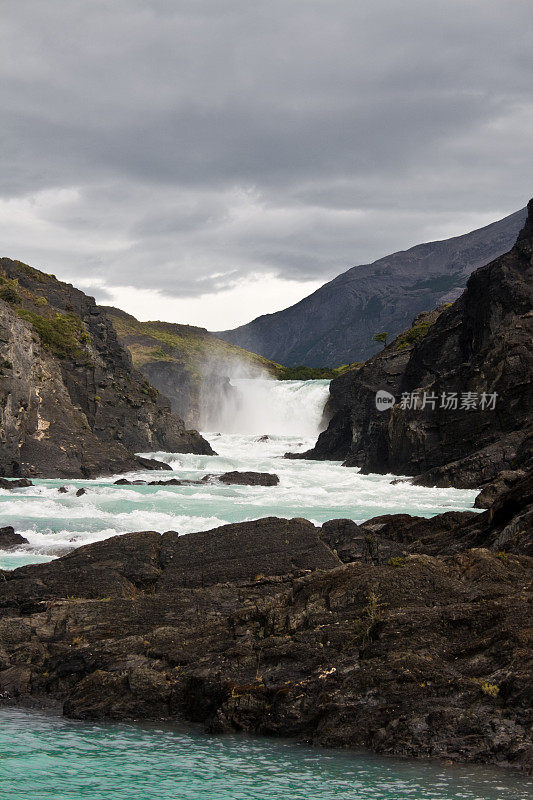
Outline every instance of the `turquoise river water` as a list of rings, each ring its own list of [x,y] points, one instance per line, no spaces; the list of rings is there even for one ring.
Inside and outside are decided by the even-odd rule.
[[[76,722],[40,713],[9,709],[0,711],[0,798],[6,800],[390,800],[525,800],[533,785],[527,778],[502,770],[476,767],[444,766],[436,763],[403,761],[370,755],[308,748],[291,742],[235,736],[210,736],[194,731],[155,726],[109,725]]]
[[[274,472],[281,478],[276,487],[223,486],[216,483],[179,487],[114,486],[115,477],[89,481],[37,480],[32,488],[0,492],[0,525],[11,525],[30,542],[14,552],[0,552],[0,568],[11,569],[24,564],[50,560],[72,548],[124,532],[143,530],[174,530],[189,535],[226,523],[268,516],[305,517],[319,524],[331,518],[349,518],[359,521],[384,513],[409,513],[428,517],[445,511],[471,509],[476,492],[418,487],[405,483],[391,483],[394,476],[367,475],[342,467],[340,463],[284,460],[286,450],[303,452],[315,442],[328,389],[327,382],[241,382],[243,400],[239,415],[222,411],[216,432],[205,434],[219,455],[203,456],[162,453],[151,454],[171,465],[171,472],[133,473],[127,477],[149,479],[171,477],[194,479],[235,469]],[[196,731],[158,727],[83,723],[21,709],[4,709],[0,711],[0,800],[197,800],[208,798],[215,800],[319,800],[452,800],[524,800],[532,788],[525,778],[503,770],[400,761],[370,755],[305,748],[294,743],[232,736],[212,737]],[[76,490],[83,486],[87,493],[76,498]]]

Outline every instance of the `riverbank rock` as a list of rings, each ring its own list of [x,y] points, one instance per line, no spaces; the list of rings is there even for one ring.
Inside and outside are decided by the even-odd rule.
[[[4,258],[0,261],[0,420],[3,434],[0,444],[0,473],[7,477],[47,477],[84,478],[145,468],[161,468],[155,460],[138,458],[134,453],[162,451],[212,454],[213,450],[197,431],[186,431],[183,421],[171,412],[168,400],[157,392],[142,375],[133,368],[130,355],[119,342],[112,324],[91,298],[73,287],[18,261]]]
[[[0,488],[10,490],[18,488],[25,488],[33,486],[33,482],[26,478],[17,479],[13,479],[9,480],[4,478],[0,478]]]
[[[529,472],[498,496],[490,508],[474,517],[456,531],[468,546],[487,547],[499,553],[503,559],[510,553],[533,555],[533,472]]]
[[[328,428],[320,436],[314,448],[302,457],[320,459],[343,459],[346,466],[359,466],[364,473],[372,472],[416,476],[414,482],[427,486],[473,488],[496,481],[502,472],[521,468],[520,455],[532,450],[524,444],[531,439],[531,376],[533,372],[533,199],[528,206],[528,217],[515,245],[510,252],[472,273],[464,293],[454,302],[415,319],[412,328],[401,335],[359,369],[350,370],[332,381],[327,409],[330,419]],[[383,389],[396,398],[396,404],[384,410],[376,409],[376,392]],[[441,404],[442,395],[458,394],[458,409]],[[496,396],[496,408],[480,407],[482,394]],[[460,407],[464,397],[473,397],[478,407]],[[402,408],[400,399],[419,396],[417,409],[408,400]],[[430,400],[421,408],[424,393]]]
[[[405,551],[401,545],[385,536],[380,535],[376,536],[363,527],[348,519],[334,519],[323,524],[320,535],[322,539],[338,556],[343,563],[350,563],[356,561],[364,563],[377,564],[385,564],[392,558],[404,555]]]
[[[495,481],[484,486],[481,491],[477,496],[475,500],[474,507],[484,509],[488,508],[506,491],[526,474],[524,471],[509,471],[503,470],[497,477]]]
[[[21,545],[29,543],[27,539],[21,535],[15,532],[13,526],[6,526],[4,527],[0,527],[0,550],[7,550],[14,549]]]
[[[262,519],[186,536],[148,532],[127,534],[82,547],[55,561],[0,573],[0,691],[5,702],[60,703],[66,715],[81,719],[175,719],[199,722],[209,731],[247,731],[259,734],[295,737],[324,746],[362,748],[411,757],[434,757],[526,767],[531,756],[529,687],[528,591],[533,561],[526,556],[469,546],[474,534],[493,548],[499,531],[524,520],[529,511],[529,488],[515,486],[498,507],[475,516],[443,515],[432,520],[377,518],[360,527],[349,521],[332,521],[319,528],[304,520]],[[454,541],[458,551],[448,555],[413,552],[418,541],[436,549],[437,531],[445,532],[449,551]]]
[[[214,481],[225,484],[260,486],[274,486],[279,484],[279,477],[275,474],[249,471],[247,472],[232,471],[218,475],[206,475],[201,482],[207,482]]]

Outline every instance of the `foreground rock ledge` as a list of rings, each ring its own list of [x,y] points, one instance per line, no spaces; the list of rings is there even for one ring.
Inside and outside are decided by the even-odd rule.
[[[324,746],[369,747],[380,753],[439,757],[526,767],[531,754],[528,737],[527,592],[532,560],[526,556],[492,551],[484,547],[466,549],[473,516],[468,513],[451,527],[449,514],[433,523],[456,554],[435,556],[411,551],[416,547],[436,547],[439,536],[417,538],[420,524],[406,525],[405,515],[362,525],[336,520],[319,529],[305,520],[264,519],[182,537],[174,533],[131,533],[81,548],[53,562],[0,573],[0,689],[4,702],[60,703],[66,716],[82,719],[176,719],[200,722],[210,731],[243,730],[261,734],[291,736]],[[476,537],[495,540],[489,511],[477,517]],[[344,564],[332,546],[337,541],[341,546]]]

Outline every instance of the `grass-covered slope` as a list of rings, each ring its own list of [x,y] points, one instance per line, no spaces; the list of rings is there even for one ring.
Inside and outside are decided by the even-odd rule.
[[[239,363],[256,373],[265,372],[277,376],[282,369],[279,365],[264,358],[220,339],[201,327],[158,321],[142,322],[118,308],[103,306],[107,316],[111,319],[120,339],[126,343],[137,368],[141,368],[149,361],[163,361],[180,363],[194,376],[200,376],[204,364],[210,360],[216,360],[222,363]]]

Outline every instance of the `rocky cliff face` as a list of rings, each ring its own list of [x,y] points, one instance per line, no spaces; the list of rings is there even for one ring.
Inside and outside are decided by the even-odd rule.
[[[366,360],[380,348],[373,339],[376,333],[387,330],[392,338],[405,329],[416,314],[457,298],[464,288],[468,277],[473,271],[509,250],[514,243],[527,213],[523,209],[497,222],[460,237],[420,245],[382,258],[370,264],[351,268],[295,305],[276,313],[262,316],[243,326],[216,334],[226,340],[285,365],[335,366]]]
[[[132,366],[130,356],[119,343],[110,321],[83,292],[17,261],[0,259],[0,417],[1,421],[0,470],[6,476],[23,475],[42,477],[84,477],[139,468],[147,462],[132,455],[135,451],[162,450],[181,452],[213,452],[196,431],[186,431],[183,422],[170,411],[169,403]]]
[[[521,527],[532,510],[531,487],[523,484],[494,509],[479,515],[452,513],[426,521],[402,515],[378,518],[359,526],[348,520],[332,520],[320,529],[305,520],[264,519],[181,537],[176,532],[127,534],[81,548],[53,562],[0,573],[0,701],[52,705],[75,719],[178,719],[199,722],[212,731],[235,730],[299,738],[326,746],[369,747],[381,753],[439,757],[526,767],[531,758],[528,650],[528,581],[531,575],[531,538]]]
[[[344,458],[347,466],[359,466],[366,472],[392,473],[418,476],[417,481],[432,485],[470,488],[494,480],[502,470],[526,469],[531,460],[533,348],[533,267],[532,262],[533,200],[526,223],[511,251],[473,273],[463,294],[450,308],[442,307],[430,315],[416,319],[413,326],[358,370],[351,370],[332,382],[329,405],[330,423],[307,458]],[[382,388],[396,397],[418,395],[417,408],[402,407],[398,402],[393,408],[382,411],[376,410],[375,395]],[[482,393],[496,394],[495,410],[479,407]],[[461,398],[470,392],[477,397],[477,409],[461,409]],[[457,393],[459,407],[443,408],[442,394]],[[434,400],[421,407],[424,394]]]

